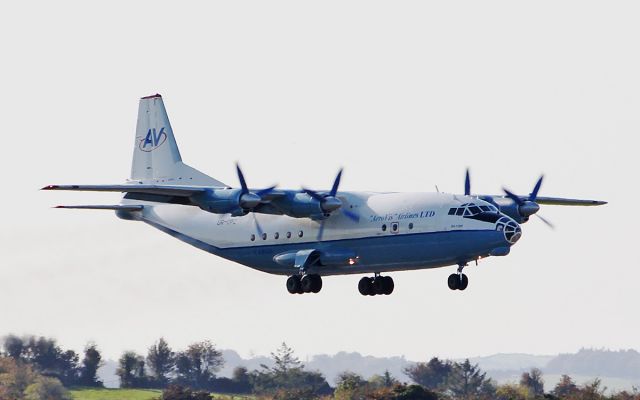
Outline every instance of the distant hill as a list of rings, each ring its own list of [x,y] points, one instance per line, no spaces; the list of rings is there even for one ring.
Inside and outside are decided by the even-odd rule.
[[[618,351],[589,349],[581,349],[578,353],[572,354],[561,354],[553,358],[543,369],[544,372],[559,374],[570,374],[622,378],[640,381],[640,353],[635,350],[622,350]]]

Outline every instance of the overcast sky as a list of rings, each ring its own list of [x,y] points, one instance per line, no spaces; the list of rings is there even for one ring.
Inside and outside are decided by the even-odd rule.
[[[245,355],[269,353],[285,339],[301,356],[345,350],[380,356],[401,355],[420,361],[432,356],[459,357],[508,352],[547,354],[575,351],[582,347],[639,348],[637,232],[639,217],[633,200],[639,196],[637,154],[640,119],[640,5],[636,2],[476,2],[368,1],[213,2],[5,2],[0,13],[0,112],[4,144],[0,161],[5,183],[0,202],[0,334],[38,334],[56,337],[62,345],[80,350],[91,339],[112,359],[128,348],[141,352],[162,335],[177,349],[204,338]],[[138,97],[161,92],[184,160],[225,183],[237,185],[233,163],[240,160],[250,186],[329,188],[337,169],[345,167],[342,190],[431,191],[463,192],[464,168],[471,167],[474,193],[498,193],[503,185],[521,194],[528,194],[541,172],[547,175],[540,195],[603,199],[611,204],[597,208],[542,207],[541,214],[558,225],[554,232],[536,219],[523,226],[523,237],[508,257],[488,259],[466,270],[471,283],[465,292],[450,292],[445,279],[455,268],[392,273],[397,288],[392,296],[362,297],[357,291],[358,276],[328,277],[320,295],[289,296],[284,277],[263,274],[192,248],[146,225],[117,219],[111,212],[52,210],[55,204],[117,204],[118,194],[41,192],[36,189],[52,183],[121,183],[129,176]]]

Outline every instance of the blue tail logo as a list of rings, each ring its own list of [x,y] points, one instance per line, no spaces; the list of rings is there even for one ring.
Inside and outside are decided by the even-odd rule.
[[[167,139],[167,135],[163,126],[157,133],[155,128],[150,128],[147,134],[144,138],[140,139],[139,149],[146,152],[150,152],[156,149],[162,145]]]

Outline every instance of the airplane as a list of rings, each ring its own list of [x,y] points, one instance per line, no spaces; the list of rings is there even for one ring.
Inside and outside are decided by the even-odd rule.
[[[537,214],[541,205],[596,206],[607,204],[602,201],[537,196],[544,177],[539,178],[530,194],[523,197],[505,189],[503,195],[472,195],[469,169],[466,173],[464,194],[339,191],[342,169],[338,173],[330,190],[259,188],[249,188],[240,166],[235,164],[240,187],[229,186],[183,163],[161,95],[157,94],[140,98],[130,179],[123,184],[107,185],[48,185],[41,190],[120,192],[125,194],[118,205],[58,206],[54,208],[73,209],[111,210],[121,219],[143,222],[199,249],[263,272],[287,276],[286,287],[290,294],[317,293],[322,290],[322,277],[331,275],[368,274],[358,282],[358,291],[364,296],[389,295],[394,291],[394,282],[387,272],[457,266],[457,271],[448,277],[447,284],[451,290],[466,290],[469,278],[462,271],[470,263],[492,256],[506,256],[522,236],[521,224],[526,223],[533,214],[552,227],[551,223]]]

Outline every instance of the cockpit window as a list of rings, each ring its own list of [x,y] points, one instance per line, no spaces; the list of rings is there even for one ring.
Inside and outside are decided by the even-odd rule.
[[[495,206],[491,205],[478,205],[474,203],[466,203],[457,208],[450,208],[448,214],[448,215],[465,216],[474,216],[482,213],[483,212],[498,212],[498,210]]]

